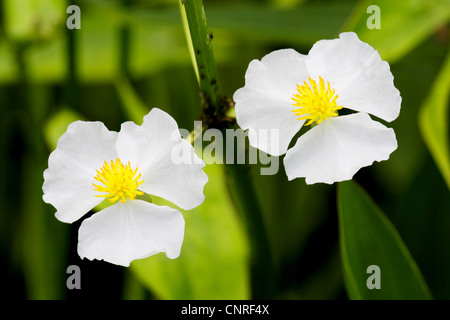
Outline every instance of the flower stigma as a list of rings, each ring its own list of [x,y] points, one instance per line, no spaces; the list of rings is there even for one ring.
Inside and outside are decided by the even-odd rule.
[[[142,175],[140,173],[136,176],[138,168],[132,170],[129,162],[124,166],[118,157],[115,161],[111,160],[110,165],[105,161],[103,166],[98,170],[96,170],[97,174],[98,175],[93,178],[104,185],[98,185],[93,183],[94,191],[103,192],[107,194],[95,195],[97,197],[104,197],[109,198],[107,201],[114,202],[120,199],[120,202],[124,203],[127,199],[134,200],[137,195],[144,195],[142,191],[137,190],[140,184],[144,183],[144,180],[138,181]]]
[[[342,106],[338,106],[336,100],[339,96],[335,94],[335,90],[330,88],[329,81],[325,87],[325,82],[321,76],[319,76],[319,86],[316,81],[308,77],[310,84],[308,84],[305,80],[301,86],[297,84],[297,93],[293,94],[292,100],[295,102],[292,106],[300,107],[292,110],[295,116],[299,116],[298,120],[309,120],[305,125],[310,125],[314,122],[320,124],[325,119],[338,116],[337,110],[342,109]]]

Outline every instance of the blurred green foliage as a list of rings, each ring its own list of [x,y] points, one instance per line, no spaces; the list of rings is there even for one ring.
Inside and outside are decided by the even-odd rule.
[[[55,209],[42,201],[43,170],[47,167],[48,154],[56,147],[56,141],[70,122],[78,119],[103,121],[110,130],[119,130],[121,123],[128,120],[138,121],[153,107],[164,109],[176,119],[180,128],[193,130],[193,121],[200,117],[200,99],[177,0],[77,0],[1,0],[0,11],[0,255],[3,288],[11,288],[8,298],[51,299],[79,298],[226,299],[245,299],[250,297],[248,266],[248,241],[242,227],[242,218],[228,194],[224,176],[219,166],[208,167],[209,178],[205,203],[196,209],[185,213],[186,233],[180,259],[168,260],[162,254],[136,262],[128,269],[101,262],[80,260],[76,252],[79,222],[69,225],[59,222],[54,216]],[[448,180],[448,86],[450,77],[448,73],[450,0],[355,1],[323,1],[291,0],[231,1],[209,0],[204,3],[209,26],[213,34],[213,47],[224,92],[229,97],[244,84],[244,74],[249,62],[279,48],[293,48],[306,55],[316,40],[337,37],[341,31],[355,31],[362,40],[372,45],[391,65],[395,84],[402,96],[402,108],[399,119],[390,124],[396,132],[399,146],[389,160],[361,170],[354,177],[397,229],[435,299],[450,299],[450,249],[450,202]],[[288,183],[283,166],[275,176],[259,176],[259,165],[250,168],[255,188],[261,204],[275,262],[274,277],[278,284],[277,299],[347,299],[340,253],[336,185],[306,185],[301,178]],[[72,264],[80,265],[82,272],[82,289],[77,291],[66,289],[66,268]],[[66,26],[68,4],[78,4],[81,9],[81,30],[68,30]],[[368,29],[366,8],[374,3],[381,9],[381,29]]]

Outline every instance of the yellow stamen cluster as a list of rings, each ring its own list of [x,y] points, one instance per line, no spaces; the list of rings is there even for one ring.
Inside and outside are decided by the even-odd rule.
[[[315,122],[318,124],[322,122],[323,119],[327,119],[330,117],[334,117],[338,116],[337,110],[342,109],[342,106],[337,106],[336,100],[339,96],[335,94],[335,90],[330,88],[329,82],[327,80],[327,88],[323,79],[319,75],[319,86],[313,79],[309,78],[310,86],[305,80],[303,85],[297,85],[297,91],[299,92],[294,94],[292,99],[295,103],[293,105],[300,108],[292,110],[296,116],[301,116],[296,120],[310,120],[304,125],[309,125]]]
[[[138,168],[132,170],[129,162],[124,166],[118,158],[114,161],[112,159],[109,165],[105,160],[103,167],[96,171],[98,175],[93,178],[104,185],[98,185],[93,183],[95,191],[107,193],[95,196],[100,197],[104,197],[109,198],[108,201],[113,202],[120,200],[123,204],[127,199],[134,200],[137,195],[141,195],[145,194],[137,189],[145,180],[139,181],[141,174],[136,175]]]

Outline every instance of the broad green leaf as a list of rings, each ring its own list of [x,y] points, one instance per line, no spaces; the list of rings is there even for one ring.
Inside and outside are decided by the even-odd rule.
[[[340,240],[344,277],[348,295],[350,299],[384,299],[388,300],[399,299],[431,299],[429,290],[415,262],[394,226],[373,202],[361,187],[352,181],[340,183],[338,191],[338,201]],[[375,275],[375,271],[368,271],[369,266],[374,265],[380,268],[379,279],[380,289],[369,289],[367,283],[373,280],[368,278]]]
[[[223,168],[218,165],[208,165],[205,169],[209,179],[204,192],[206,198],[202,205],[190,211],[181,210],[186,222],[184,240],[180,256],[173,260],[167,258],[163,253],[140,260],[135,260],[130,267],[139,280],[159,299],[249,299],[248,253],[247,242],[236,212],[227,193]],[[160,205],[169,205],[162,199],[152,197],[153,203]]]
[[[368,43],[377,49],[383,59],[392,62],[400,59],[416,46],[449,21],[450,17],[450,1],[446,0],[404,0],[400,1],[384,0],[374,0],[372,1],[362,1],[349,19],[343,30],[356,32],[361,40]],[[379,7],[380,11],[380,29],[369,29],[367,25],[368,19],[375,13],[372,11],[367,12],[368,6],[375,5]]]
[[[419,115],[419,123],[422,135],[426,144],[430,151],[449,189],[450,189],[450,147],[448,121],[448,109],[449,105],[448,100],[450,89],[450,53],[449,53],[444,64],[431,89],[429,95],[422,106]]]

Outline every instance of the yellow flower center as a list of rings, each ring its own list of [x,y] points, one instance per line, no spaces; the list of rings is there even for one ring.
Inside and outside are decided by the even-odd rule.
[[[323,119],[327,119],[330,117],[334,117],[338,116],[337,110],[342,109],[342,106],[337,106],[336,100],[339,96],[335,94],[335,90],[330,88],[330,84],[327,80],[327,87],[324,81],[319,75],[319,86],[313,79],[309,78],[310,85],[305,80],[303,85],[297,85],[297,93],[294,94],[292,99],[295,103],[292,106],[299,107],[291,111],[296,115],[300,117],[296,120],[310,120],[304,125],[309,125],[315,122],[318,124],[322,122]]]
[[[142,191],[136,190],[145,180],[138,181],[142,175],[140,174],[136,175],[138,168],[132,170],[129,162],[124,166],[118,158],[114,162],[112,159],[109,165],[105,160],[103,167],[96,171],[98,175],[93,178],[104,185],[98,185],[93,183],[95,191],[107,193],[95,196],[99,197],[107,197],[109,202],[114,202],[120,199],[123,204],[127,199],[134,200],[136,196],[144,194]]]

